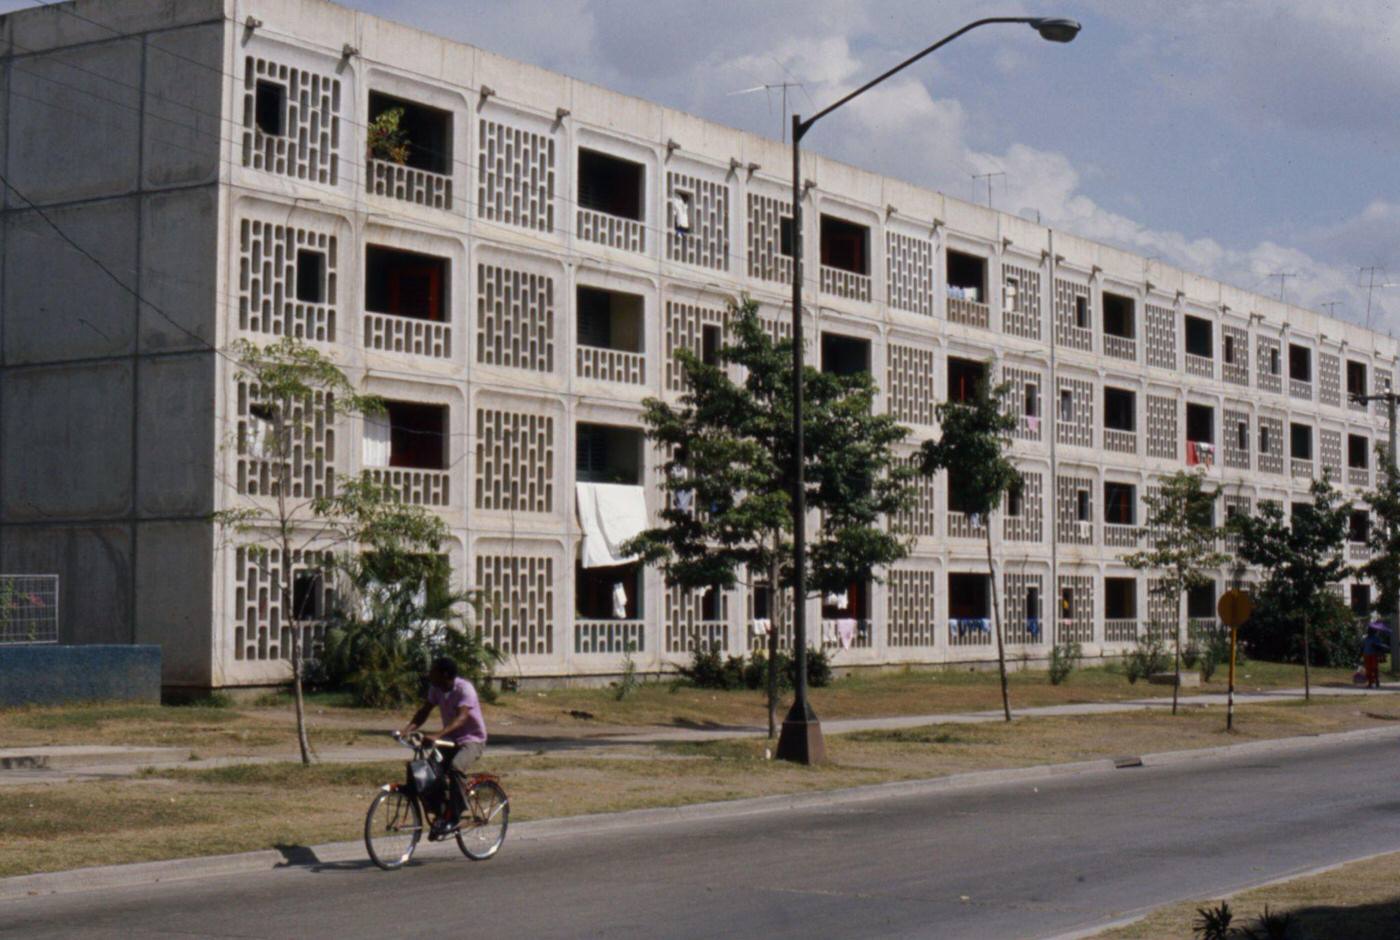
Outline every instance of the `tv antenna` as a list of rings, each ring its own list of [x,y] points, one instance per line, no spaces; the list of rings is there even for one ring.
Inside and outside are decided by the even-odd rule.
[[[786,135],[788,127],[788,88],[800,88],[805,92],[804,84],[796,81],[765,83],[728,93],[731,96],[751,94],[761,91],[767,92],[770,115],[771,115],[772,93],[775,89],[781,91],[781,112],[780,135],[782,141],[786,144]]]
[[[1282,303],[1285,299],[1287,279],[1301,277],[1297,272],[1286,272],[1281,271],[1268,274],[1266,278],[1279,278],[1279,299]]]
[[[1384,273],[1385,269],[1379,266],[1373,265],[1359,268],[1358,277],[1358,286],[1361,286],[1361,276],[1366,276],[1367,299],[1365,323],[1367,329],[1371,329],[1373,293],[1377,289],[1385,289],[1400,286],[1400,283],[1376,282],[1377,273]]]
[[[970,174],[973,181],[973,194],[974,202],[976,197],[977,181],[985,178],[987,185],[987,207],[992,208],[992,181],[994,177],[1006,177],[1006,173],[1002,171],[992,171],[987,173],[975,174]]]

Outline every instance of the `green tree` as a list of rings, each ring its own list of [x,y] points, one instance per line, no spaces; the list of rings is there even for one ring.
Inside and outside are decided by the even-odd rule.
[[[937,439],[924,442],[921,449],[921,470],[925,475],[948,470],[950,503],[965,512],[981,516],[985,521],[987,563],[1002,697],[1005,720],[1011,721],[1003,628],[1001,622],[998,583],[992,540],[992,517],[1008,494],[1019,494],[1023,485],[1022,476],[1007,455],[1018,419],[1004,410],[1001,403],[1009,393],[1009,383],[990,390],[985,382],[980,382],[963,402],[942,401],[935,409],[941,432]]]
[[[1372,521],[1367,540],[1371,553],[1369,561],[1359,569],[1376,588],[1376,595],[1373,599],[1373,608],[1389,621],[1394,636],[1400,634],[1400,625],[1395,615],[1400,598],[1400,475],[1392,466],[1387,446],[1376,448],[1380,472],[1376,488],[1364,497],[1371,508]],[[1393,660],[1391,665],[1392,675],[1400,666],[1400,662]]]
[[[1262,605],[1277,611],[1291,629],[1301,634],[1305,681],[1305,699],[1310,700],[1310,632],[1312,623],[1323,618],[1329,587],[1342,581],[1350,571],[1343,554],[1352,505],[1342,501],[1327,472],[1310,486],[1311,502],[1295,504],[1288,518],[1279,503],[1263,502],[1256,514],[1232,516],[1228,526],[1240,537],[1240,555],[1245,561],[1261,569],[1264,579],[1260,589]]]
[[[1184,595],[1192,589],[1213,583],[1214,575],[1231,560],[1215,548],[1222,530],[1214,524],[1214,509],[1219,490],[1205,490],[1205,471],[1179,471],[1162,480],[1160,492],[1146,496],[1147,526],[1151,548],[1125,555],[1124,562],[1136,570],[1159,572],[1158,594],[1169,600],[1175,615],[1173,623],[1175,672],[1172,713],[1177,714],[1181,673],[1181,606]]]
[[[622,549],[660,566],[668,585],[687,590],[732,590],[744,572],[768,577],[774,628],[770,636],[768,704],[770,737],[777,732],[777,613],[788,605],[792,582],[792,343],[773,339],[758,315],[756,303],[747,300],[729,309],[728,336],[712,364],[684,348],[675,353],[686,383],[678,405],[648,398],[643,415],[648,437],[667,454],[661,486],[668,498],[656,524]],[[908,506],[913,469],[896,457],[893,448],[907,437],[907,429],[871,408],[877,391],[869,374],[833,375],[807,367],[803,373],[806,500],[821,521],[809,538],[809,587],[814,593],[842,590],[907,554],[906,542],[886,529],[882,519]]]

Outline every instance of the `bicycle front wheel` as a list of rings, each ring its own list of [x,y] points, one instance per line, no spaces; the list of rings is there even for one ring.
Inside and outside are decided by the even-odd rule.
[[[423,829],[422,813],[417,800],[411,796],[396,790],[385,790],[376,795],[367,813],[364,830],[364,840],[370,858],[380,869],[393,870],[400,868],[409,861],[421,837]]]
[[[467,809],[464,813],[456,837],[460,849],[468,858],[477,861],[490,859],[498,852],[505,838],[508,825],[509,805],[505,792],[498,784],[492,781],[482,781],[475,784],[469,789],[467,797]]]

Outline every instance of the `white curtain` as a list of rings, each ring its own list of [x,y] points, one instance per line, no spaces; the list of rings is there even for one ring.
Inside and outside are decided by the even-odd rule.
[[[388,414],[371,414],[364,417],[363,462],[365,467],[386,467],[390,466],[391,448],[391,435]]]

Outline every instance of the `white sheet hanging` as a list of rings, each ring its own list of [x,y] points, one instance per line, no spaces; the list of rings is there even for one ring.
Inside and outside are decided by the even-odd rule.
[[[636,556],[623,556],[620,551],[621,545],[638,535],[648,527],[644,490],[642,486],[580,482],[576,484],[578,509],[583,536],[581,565],[585,568],[604,567],[626,564],[636,560]]]
[[[751,623],[752,635],[756,638],[763,638],[769,635],[771,628],[771,621],[767,618],[755,618]]]
[[[614,583],[613,588],[613,616],[617,619],[622,620],[627,618],[627,613],[628,597],[626,589],[623,583],[619,581]]]
[[[364,416],[363,461],[364,467],[390,467],[391,449],[391,434],[388,414],[368,414]]]
[[[690,201],[680,194],[672,195],[671,201],[674,217],[675,229],[681,233],[687,233],[692,229]]]

